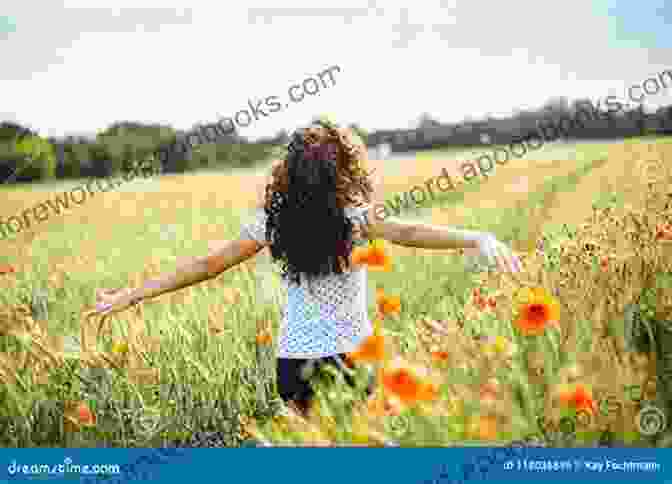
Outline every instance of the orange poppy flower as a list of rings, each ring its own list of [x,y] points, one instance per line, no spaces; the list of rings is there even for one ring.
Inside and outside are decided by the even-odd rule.
[[[494,309],[496,306],[496,300],[492,297],[485,297],[481,292],[479,288],[474,288],[472,295],[472,301],[474,305],[478,310],[483,311],[489,308]]]
[[[657,228],[656,239],[661,240],[672,240],[672,225],[668,224],[660,224]]]
[[[367,263],[370,269],[376,270],[389,271],[391,268],[391,259],[382,240],[373,240],[370,245]]]
[[[410,369],[401,367],[393,370],[384,371],[382,377],[382,384],[385,390],[398,398],[403,404],[410,405],[420,401],[424,401],[435,400],[438,396],[438,388],[433,384],[424,382],[416,375]]]
[[[439,389],[437,385],[433,383],[422,383],[419,392],[419,400],[424,401],[431,401],[439,399]]]
[[[560,306],[556,299],[549,294],[542,288],[536,288],[529,291],[527,300],[522,302],[519,311],[518,319],[513,323],[523,334],[530,335],[537,335],[543,333],[548,325],[558,325],[560,316]]]
[[[559,396],[560,401],[566,406],[570,406],[577,410],[586,410],[594,413],[596,407],[593,399],[589,391],[582,385],[576,385],[576,386],[561,390]]]
[[[363,264],[367,263],[368,257],[368,247],[356,247],[352,249],[351,260],[354,265]]]
[[[84,402],[80,402],[77,408],[77,416],[78,424],[82,426],[94,426],[96,423],[96,417],[95,415]]]
[[[378,288],[376,291],[377,294],[376,299],[378,312],[381,317],[384,317],[391,314],[395,314],[399,313],[401,305],[400,297],[396,296],[386,296],[382,288]]]
[[[498,424],[496,416],[479,416],[477,420],[476,419],[477,430],[476,434],[480,440],[488,441],[497,440],[498,434]]]
[[[481,311],[485,310],[487,307],[487,301],[484,297],[480,296],[476,296],[478,297],[475,297],[473,302],[476,307]]]
[[[256,336],[256,340],[257,344],[262,345],[270,345],[272,340],[272,339],[271,335],[269,331],[260,331]]]
[[[11,266],[6,264],[0,264],[0,275],[15,273],[15,269]]]
[[[353,249],[351,259],[353,264],[366,264],[370,270],[387,272],[391,270],[391,259],[387,252],[383,241],[375,240],[365,247],[357,247]]]
[[[432,351],[431,356],[434,361],[441,362],[445,362],[449,360],[450,356],[449,352],[441,350]]]
[[[600,266],[603,271],[605,271],[608,269],[609,265],[609,258],[606,256],[605,256],[601,258],[600,262]]]
[[[348,354],[348,358],[350,361],[369,362],[379,362],[383,360],[385,356],[385,344],[384,337],[379,335],[373,335],[368,337],[357,350]]]

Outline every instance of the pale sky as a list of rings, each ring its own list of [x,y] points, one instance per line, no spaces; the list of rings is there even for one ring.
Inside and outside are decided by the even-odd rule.
[[[338,1],[338,6],[306,1],[265,2],[250,0],[239,6],[232,2],[205,0],[48,0],[13,0],[0,12],[13,21],[0,24],[0,120],[18,121],[46,136],[93,134],[119,120],[165,123],[186,131],[198,123],[210,123],[246,108],[249,101],[275,95],[286,101],[289,87],[336,64],[335,85],[239,130],[241,135],[253,138],[275,134],[279,129],[293,130],[318,114],[327,114],[344,123],[356,122],[366,129],[407,128],[425,111],[443,122],[459,122],[467,116],[506,115],[516,108],[537,108],[551,96],[603,98],[611,94],[625,100],[625,89],[672,67],[672,3],[661,0],[587,2],[583,0],[494,2],[490,0],[414,1],[410,10],[403,10],[408,1]],[[672,82],[665,92],[646,99],[653,106],[672,103]],[[267,24],[263,18],[251,19],[252,12],[274,16]]]

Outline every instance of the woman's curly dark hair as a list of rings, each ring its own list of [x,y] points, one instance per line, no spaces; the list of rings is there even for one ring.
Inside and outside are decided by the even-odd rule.
[[[283,278],[288,278],[299,285],[301,281],[301,273],[309,280],[334,273],[341,274],[350,266],[350,255],[353,244],[353,223],[346,218],[344,210],[346,206],[360,206],[364,201],[370,203],[373,190],[369,175],[362,166],[366,159],[366,148],[349,129],[343,129],[332,123],[323,121],[315,121],[308,128],[299,130],[292,135],[286,158],[274,167],[272,182],[265,187],[264,209],[267,216],[266,229],[267,240],[272,242],[270,247],[272,258],[281,263]]]

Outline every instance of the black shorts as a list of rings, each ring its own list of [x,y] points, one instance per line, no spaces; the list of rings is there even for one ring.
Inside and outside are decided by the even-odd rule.
[[[355,388],[355,379],[342,368],[351,368],[346,362],[345,354],[339,354],[340,362],[336,361],[336,356],[332,356],[315,359],[299,359],[277,358],[277,387],[279,395],[286,403],[293,403],[300,411],[305,412],[309,407],[311,401],[314,396],[314,390],[311,383],[324,365],[331,365],[341,373],[348,385]],[[374,382],[370,381],[365,393],[370,396],[373,392]]]

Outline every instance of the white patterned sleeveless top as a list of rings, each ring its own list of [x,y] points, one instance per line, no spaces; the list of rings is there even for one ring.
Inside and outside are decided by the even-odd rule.
[[[365,339],[373,333],[373,327],[367,313],[367,270],[365,266],[353,267],[341,274],[332,274],[310,280],[310,287],[302,274],[301,285],[283,279],[283,286],[287,293],[287,305],[281,325],[278,341],[278,357],[307,359],[320,358],[355,351]],[[263,209],[257,209],[253,219],[241,227],[241,238],[251,239],[263,244],[268,244],[266,237],[266,215]],[[353,232],[363,223],[366,212],[370,205],[359,207],[346,207],[345,213],[354,225]]]

